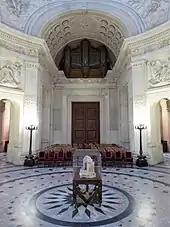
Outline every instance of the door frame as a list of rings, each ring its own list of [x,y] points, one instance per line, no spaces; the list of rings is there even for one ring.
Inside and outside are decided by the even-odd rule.
[[[108,103],[105,96],[101,95],[102,96],[90,95],[71,95],[73,96],[64,97],[66,98],[64,101],[62,116],[62,130],[63,140],[62,138],[63,143],[66,143],[71,144],[72,138],[72,102],[99,102],[100,108],[100,143],[107,143],[109,138],[109,113],[107,113],[107,110],[109,110],[108,106]]]

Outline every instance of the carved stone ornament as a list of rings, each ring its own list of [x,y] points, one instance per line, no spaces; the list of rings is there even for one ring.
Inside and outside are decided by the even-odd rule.
[[[28,106],[33,105],[31,106],[35,106],[37,103],[37,97],[34,95],[26,95],[24,98],[24,103],[25,107]]]
[[[38,16],[34,14],[36,11],[38,15],[42,15],[40,20],[44,21],[44,14],[46,14],[44,9],[48,9],[50,4],[50,8],[57,8],[56,16],[63,13],[63,11],[73,11],[76,9],[95,10],[99,7],[99,11],[102,11],[102,7],[101,2],[96,2],[97,6],[95,8],[95,4],[89,0],[83,1],[80,5],[80,1],[76,1],[70,0],[66,1],[46,0],[1,0],[1,12],[5,12],[3,16],[3,22],[19,29],[22,29],[25,23],[30,20],[33,13],[37,18]],[[129,15],[131,11],[136,12],[132,14],[135,21],[135,14],[139,15],[143,22],[146,26],[146,30],[147,30],[163,23],[168,20],[169,8],[170,4],[169,0],[152,0],[148,1],[140,0],[117,0],[118,4],[120,5],[120,10],[118,6],[116,10],[119,10],[118,15],[124,11],[123,8],[127,4],[127,11],[129,8]],[[114,1],[110,0],[105,2],[104,10],[110,14],[112,8],[116,7]],[[81,23],[81,27],[84,29],[88,29],[89,25],[85,19]],[[49,11],[48,19],[51,16]],[[15,20],[16,16],[20,20]],[[137,25],[137,20],[136,23]]]
[[[63,71],[60,71],[56,74],[58,75],[53,76],[53,87],[64,84],[109,84],[115,86],[116,86],[117,82],[117,78],[113,75],[112,71],[108,72],[108,73],[105,78],[86,78],[70,79],[66,78]]]
[[[0,67],[0,84],[4,86],[17,88],[19,86],[21,77],[21,64],[18,62],[13,63],[11,62],[6,62],[6,64]]]
[[[29,8],[30,1],[26,0],[25,1],[21,0],[6,0],[7,8],[11,13],[18,17],[20,17],[22,14],[27,12],[28,10],[28,6]]]
[[[142,108],[146,103],[146,99],[145,95],[136,95],[134,98],[134,102],[135,108]]]
[[[157,61],[152,61],[147,63],[148,68],[148,72],[150,76],[149,81],[149,86],[153,87],[158,86],[162,86],[170,83],[170,62],[161,60],[155,60]]]

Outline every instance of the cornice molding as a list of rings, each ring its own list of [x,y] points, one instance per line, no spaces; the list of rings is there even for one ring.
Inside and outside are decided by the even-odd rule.
[[[170,46],[170,21],[169,21],[162,25],[161,25],[158,27],[146,32],[136,36],[125,39],[124,44],[125,48],[128,49],[128,54],[132,57],[138,56],[158,50],[165,47]]]
[[[45,40],[25,34],[21,32],[7,26],[1,23],[0,24],[0,46],[12,51],[19,53],[26,56],[36,58],[42,66],[55,74],[59,71],[58,70],[52,58],[46,43]]]
[[[121,74],[127,68],[132,66],[131,63],[135,64],[134,63],[138,60],[134,57],[138,56],[140,57],[143,55],[154,51],[159,50],[164,47],[170,47],[170,21],[162,25],[147,32],[137,36],[125,39],[120,51],[117,61],[113,70],[113,73],[117,72]],[[24,34],[21,32],[7,26],[1,23],[0,24],[0,46],[12,51],[19,53],[22,55],[30,57],[37,59],[38,63],[47,70],[54,76],[58,74],[58,70],[53,60],[48,47],[45,40],[35,37]]]
[[[125,39],[120,50],[120,53],[114,68],[114,72],[115,71],[119,72],[126,68],[129,64],[130,67],[132,62],[134,64],[137,60],[137,63],[139,59],[135,58],[138,56],[139,57],[146,55],[144,54],[149,54],[155,51],[157,51],[166,47],[168,48],[169,47],[170,49],[170,21],[158,27],[146,32],[136,36]]]

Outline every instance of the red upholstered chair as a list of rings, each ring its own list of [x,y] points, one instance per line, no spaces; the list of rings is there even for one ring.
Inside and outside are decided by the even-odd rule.
[[[66,165],[70,165],[71,167],[73,160],[73,153],[72,149],[69,149],[65,151],[65,163]]]
[[[113,165],[112,153],[112,149],[108,148],[105,148],[104,151],[104,161],[106,165]]]
[[[127,151],[124,153],[125,157],[124,161],[125,165],[130,165],[133,169],[133,157],[132,152],[128,151]]]
[[[115,155],[115,165],[118,166],[123,166],[124,164],[123,152],[120,150],[116,150]]]
[[[45,161],[45,157],[46,159],[45,152],[46,151],[39,151],[38,153],[37,160],[37,164],[39,168],[39,165],[43,164],[44,167]]]
[[[55,152],[54,161],[56,165],[61,165],[59,166],[65,165],[64,158],[64,152],[62,148],[59,149],[59,150]]]
[[[47,158],[45,161],[48,166],[50,165],[51,167],[51,165],[54,166],[54,150],[50,149],[52,150],[47,151],[47,155],[48,153]]]

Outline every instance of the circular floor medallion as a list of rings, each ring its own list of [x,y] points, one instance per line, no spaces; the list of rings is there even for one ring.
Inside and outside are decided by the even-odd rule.
[[[28,209],[30,215],[34,209],[34,214],[40,219],[54,225],[67,226],[79,227],[81,226],[85,227],[90,226],[98,226],[105,225],[119,221],[129,215],[133,211],[135,204],[134,198],[130,194],[123,190],[118,188],[107,185],[103,185],[102,200],[102,205],[100,208],[98,204],[87,205],[89,206],[81,205],[77,207],[72,203],[72,184],[65,184],[63,185],[59,185],[47,188],[34,195],[30,202]]]

